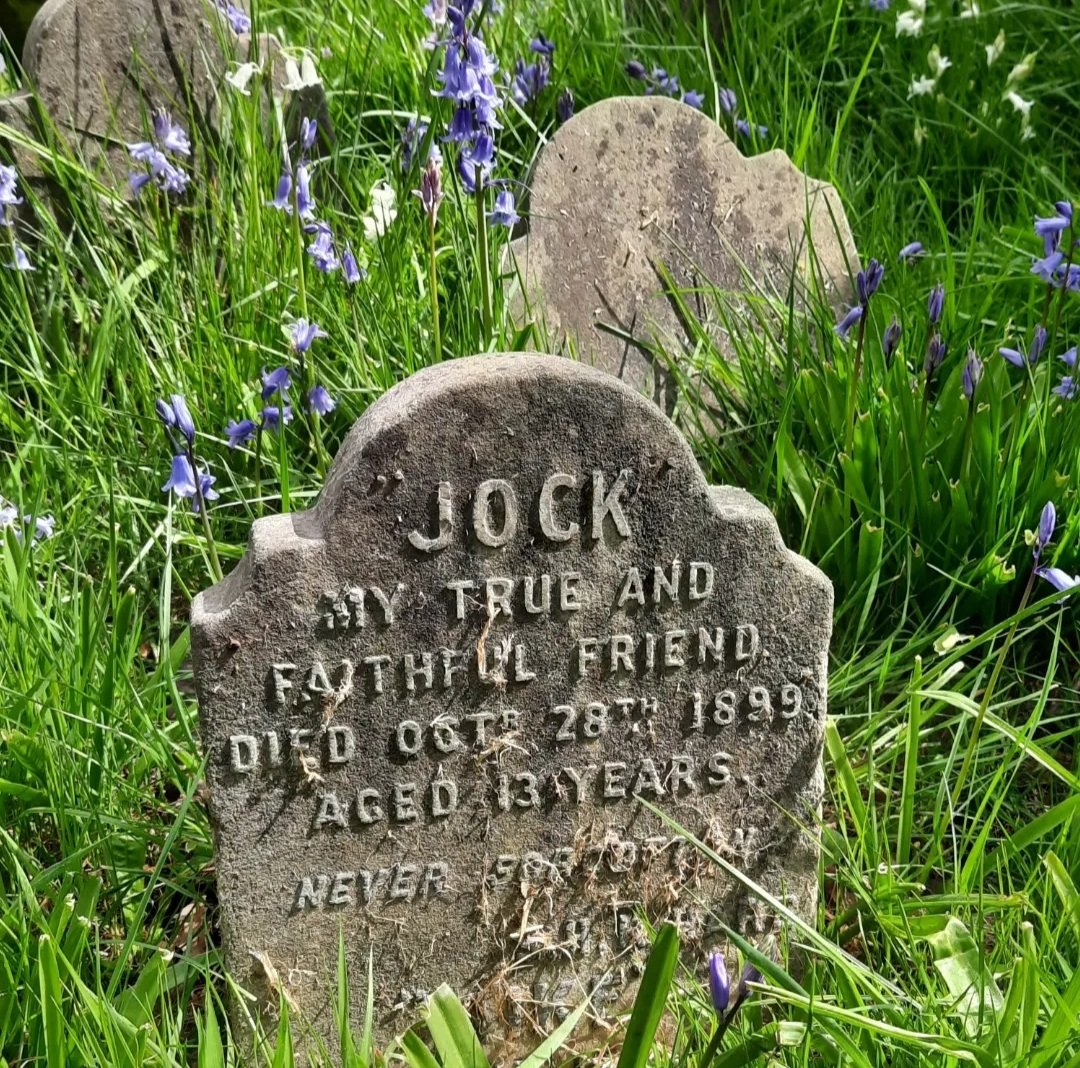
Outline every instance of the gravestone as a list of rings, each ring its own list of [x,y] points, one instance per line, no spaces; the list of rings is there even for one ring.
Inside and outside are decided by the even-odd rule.
[[[723,922],[758,940],[775,930],[775,917],[743,884],[709,862],[648,807],[653,805],[813,923],[832,585],[814,566],[785,548],[769,510],[740,489],[707,485],[686,442],[660,409],[612,376],[559,357],[515,354],[457,360],[418,372],[372,405],[348,436],[311,511],[256,520],[244,559],[223,582],[197,596],[192,611],[193,648],[216,848],[216,868],[227,966],[271,1016],[281,992],[330,1043],[339,931],[350,965],[353,1024],[362,1020],[368,952],[373,958],[376,1028],[383,1042],[413,1023],[427,994],[448,981],[467,1003],[492,1048],[521,1052],[588,996],[594,1027],[628,1005],[648,950],[647,924],[669,919],[681,928],[688,965],[724,944]]]
[[[47,0],[32,22],[23,50],[23,65],[46,113],[94,170],[103,170],[118,189],[126,189],[131,163],[126,144],[146,140],[155,111],[166,109],[188,130],[210,126],[225,72],[235,52],[236,38],[224,14],[209,0]]]
[[[858,257],[839,197],[830,185],[805,177],[781,150],[746,158],[718,124],[689,106],[660,96],[607,99],[591,106],[562,126],[540,153],[529,183],[528,232],[511,243],[510,305],[519,321],[538,320],[555,346],[571,348],[581,360],[615,373],[671,411],[676,393],[666,363],[657,357],[656,339],[677,359],[693,344],[685,315],[667,295],[663,269],[688,296],[689,313],[702,321],[712,312],[696,288],[708,282],[726,293],[730,313],[741,316],[748,293],[757,289],[785,305],[792,278],[799,301],[816,275],[835,305],[848,301]],[[725,323],[713,321],[710,330],[724,353],[730,353]],[[749,320],[751,333],[761,332],[760,308]]]

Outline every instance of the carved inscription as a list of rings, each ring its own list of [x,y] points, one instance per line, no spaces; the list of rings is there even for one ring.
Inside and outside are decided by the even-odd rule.
[[[825,642],[806,639],[807,622],[828,616],[822,578],[782,548],[769,515],[738,491],[710,491],[678,436],[655,408],[567,361],[552,362],[549,389],[495,356],[482,366],[503,369],[493,393],[460,392],[434,410],[431,392],[402,385],[399,416],[365,416],[328,478],[324,496],[311,512],[258,522],[249,561],[197,611],[197,667],[217,825],[223,929],[242,933],[228,960],[252,990],[251,946],[267,954],[293,999],[324,1021],[342,936],[355,975],[374,962],[376,1030],[384,1042],[410,1021],[429,991],[448,980],[469,1004],[482,1031],[518,1037],[553,1028],[588,997],[596,1020],[627,1010],[657,923],[676,923],[688,954],[721,949],[731,928],[757,941],[776,932],[772,914],[748,889],[756,885],[805,914],[812,907],[816,857],[804,840],[821,795],[819,760],[825,708]],[[569,385],[580,372],[592,384],[586,398]],[[431,381],[459,381],[449,367],[432,371]]]

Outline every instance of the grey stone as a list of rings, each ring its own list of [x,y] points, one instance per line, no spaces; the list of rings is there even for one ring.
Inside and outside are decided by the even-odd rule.
[[[857,270],[857,254],[839,198],[831,186],[804,176],[781,150],[746,158],[717,123],[681,102],[655,96],[607,99],[584,110],[564,125],[541,151],[530,181],[528,234],[512,242],[511,306],[520,320],[535,319],[545,328],[553,346],[573,349],[583,361],[615,373],[671,411],[675,394],[666,363],[656,358],[656,342],[678,360],[692,344],[685,320],[666,295],[660,271],[666,267],[680,288],[694,288],[707,281],[731,296],[729,311],[738,316],[754,279],[766,295],[777,294],[784,304],[792,277],[798,300],[808,284],[808,235],[830,300],[837,305],[851,296],[851,271]],[[722,351],[730,352],[723,322],[709,324]],[[709,317],[705,301],[690,295],[690,311],[700,319]],[[751,331],[761,331],[760,312],[751,319]]]
[[[35,17],[25,40],[23,64],[45,110],[93,169],[101,169],[118,189],[127,189],[126,180],[131,167],[126,144],[147,139],[154,112],[164,107],[191,132],[211,127],[224,74],[235,49],[236,38],[223,15],[210,0],[47,0]]]
[[[31,187],[40,197],[46,194],[47,178],[39,153],[28,146],[40,143],[35,104],[32,94],[25,92],[19,92],[0,97],[0,162],[16,167],[22,188]]]
[[[559,357],[515,354],[457,360],[421,371],[379,399],[352,428],[311,511],[255,521],[245,558],[223,582],[197,596],[192,611],[193,652],[216,847],[216,868],[227,966],[270,1020],[281,990],[320,1034],[333,1043],[331,1000],[341,930],[351,970],[354,1026],[362,1019],[368,953],[373,955],[377,1035],[384,1041],[416,1020],[425,993],[448,981],[468,1003],[493,1049],[519,1053],[590,993],[596,1029],[626,1006],[648,950],[641,917],[678,922],[689,967],[724,943],[721,920],[758,941],[775,930],[776,916],[731,874],[709,862],[636,799],[652,802],[796,913],[814,922],[831,589],[821,572],[784,546],[769,510],[740,489],[707,485],[686,442],[657,406],[608,374]]]

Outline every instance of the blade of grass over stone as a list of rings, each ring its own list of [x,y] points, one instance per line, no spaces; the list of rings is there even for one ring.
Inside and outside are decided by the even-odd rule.
[[[645,1068],[652,1055],[654,1037],[665,1008],[678,960],[679,937],[677,928],[671,924],[663,924],[657,931],[638,989],[616,1068]]]
[[[590,1002],[586,1000],[578,1005],[540,1045],[521,1061],[517,1068],[541,1068],[555,1057],[569,1039],[580,1020],[590,1006]]]
[[[439,1062],[416,1032],[408,1029],[399,1041],[405,1058],[411,1068],[440,1068]]]
[[[480,1041],[464,1007],[451,989],[444,984],[432,994],[428,1004],[427,1025],[440,1055],[443,1068],[490,1068]]]
[[[1064,918],[1071,928],[1077,945],[1080,945],[1080,894],[1072,878],[1055,852],[1051,850],[1044,856],[1043,861],[1061,903]]]

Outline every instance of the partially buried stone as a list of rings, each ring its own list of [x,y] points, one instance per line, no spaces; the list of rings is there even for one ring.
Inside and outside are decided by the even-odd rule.
[[[373,956],[376,1032],[383,1042],[415,1021],[427,994],[448,981],[469,1005],[487,1043],[504,1059],[529,1048],[588,996],[597,1031],[630,1001],[648,950],[646,924],[669,920],[680,926],[688,965],[723,946],[722,922],[757,942],[779,929],[774,911],[731,874],[735,869],[813,923],[832,586],[814,566],[784,547],[771,513],[741,489],[707,485],[686,442],[659,408],[611,376],[559,357],[516,354],[458,360],[419,372],[378,400],[352,428],[311,511],[256,520],[244,560],[223,582],[195,598],[192,623],[201,730],[206,753],[226,962],[269,1023],[283,995],[331,1045],[339,936],[351,971],[352,1023],[362,1025],[368,955]],[[645,805],[649,803],[696,836],[725,863],[712,862]]]
[[[236,48],[236,36],[222,9],[212,0],[47,0],[32,22],[24,47],[23,64],[46,113],[94,169],[101,169],[116,188],[125,189],[131,165],[126,144],[146,140],[154,113],[165,108],[187,129],[205,129],[212,125],[224,75]]]
[[[658,96],[607,99],[588,108],[561,127],[540,154],[530,181],[528,233],[512,242],[511,304],[520,319],[540,322],[555,346],[573,349],[582,360],[618,375],[671,412],[677,393],[660,349],[681,362],[695,342],[687,314],[702,322],[728,355],[727,324],[717,319],[702,290],[715,285],[724,295],[729,315],[743,316],[748,293],[759,293],[786,307],[790,282],[800,304],[818,274],[832,303],[847,301],[858,257],[840,200],[830,185],[805,177],[781,150],[746,158],[718,124],[687,105]],[[689,308],[678,308],[663,277],[665,267]],[[758,308],[745,322],[750,333],[759,333],[764,318]]]

